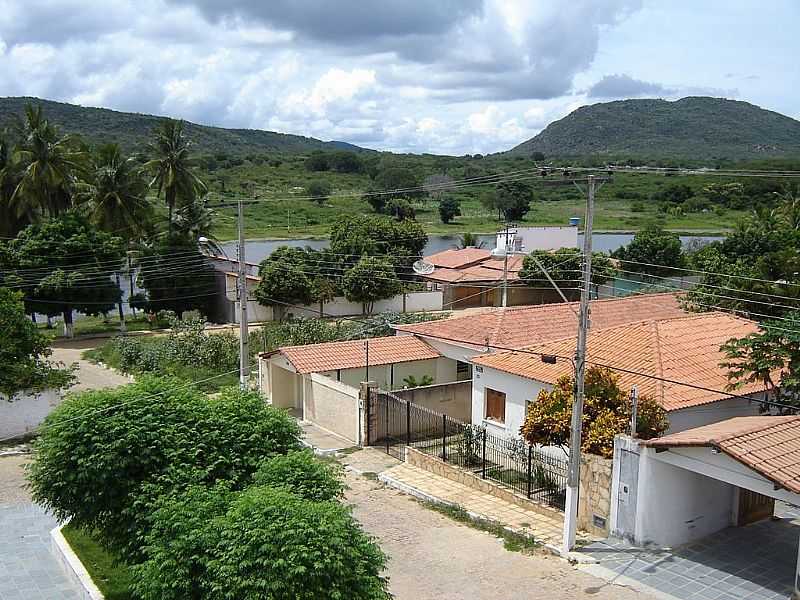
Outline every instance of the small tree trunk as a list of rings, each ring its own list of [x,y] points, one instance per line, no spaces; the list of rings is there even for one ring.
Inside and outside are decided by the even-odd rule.
[[[319,306],[319,310],[320,318],[323,318],[324,316],[324,302],[322,301],[320,301]]]
[[[175,194],[173,188],[167,188],[165,192],[166,200],[168,207],[168,239],[171,243],[172,238],[173,226],[173,219],[175,200]]]
[[[70,339],[74,337],[74,332],[73,315],[71,309],[67,309],[63,311],[64,325],[64,336]]]

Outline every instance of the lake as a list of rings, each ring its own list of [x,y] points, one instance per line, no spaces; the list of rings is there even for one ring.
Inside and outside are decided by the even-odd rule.
[[[301,247],[310,247],[316,249],[322,249],[328,247],[329,243],[327,239],[273,239],[269,240],[246,240],[246,257],[248,262],[258,263],[278,247],[282,246]],[[593,247],[594,251],[610,252],[628,244],[633,238],[633,234],[625,233],[595,233],[593,237]],[[445,250],[457,247],[459,240],[459,235],[452,235],[430,234],[428,238],[428,242],[422,253],[426,256]],[[690,236],[680,236],[681,241],[685,247],[708,243],[723,239],[722,236]],[[236,256],[236,241],[222,244],[227,256],[232,258]],[[477,237],[484,242],[486,248],[491,249],[495,244],[495,235],[478,235]],[[579,244],[583,245],[583,235],[579,233]]]

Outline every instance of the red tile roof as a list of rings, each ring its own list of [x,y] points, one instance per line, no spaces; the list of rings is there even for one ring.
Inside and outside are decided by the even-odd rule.
[[[578,309],[578,303],[555,303],[551,304],[490,309],[478,315],[454,316],[448,319],[411,325],[396,325],[396,330],[477,347],[490,346],[517,349],[577,335],[577,319],[573,311]],[[592,327],[596,330],[649,319],[661,319],[685,316],[686,312],[681,309],[674,294],[650,294],[590,302]]]
[[[722,393],[728,383],[727,370],[718,365],[725,359],[719,347],[731,338],[741,338],[759,330],[756,323],[724,313],[714,312],[690,315],[664,320],[649,320],[600,330],[594,323],[587,342],[587,359],[589,363],[618,368],[621,384],[626,388],[636,385],[640,394],[654,397],[668,412],[730,398],[728,394]],[[540,355],[523,352],[502,352],[474,358],[475,363],[553,385],[559,377],[572,373],[572,366],[569,360],[557,360],[556,364],[542,363]],[[574,335],[563,339],[525,348],[533,352],[571,358],[575,353],[576,339]],[[735,393],[745,395],[763,391],[764,386],[754,383],[742,387]],[[668,383],[655,377],[693,385],[697,387]]]
[[[790,491],[800,494],[800,416],[765,416],[763,417],[739,417],[643,442],[647,446],[661,448],[700,446],[717,448],[732,458],[753,469],[768,479]]]
[[[491,256],[491,252],[486,249],[471,247],[460,249],[449,249],[423,258],[423,260],[438,267],[451,269],[463,267],[485,260]]]
[[[283,347],[266,355],[281,353],[286,357],[299,373],[325,372],[341,369],[366,367],[366,353],[365,342],[369,342],[369,362],[370,366],[439,358],[441,355],[425,342],[413,336],[389,336],[360,340],[356,340]]]
[[[502,282],[504,266],[504,259],[492,257],[490,251],[483,249],[467,248],[459,250],[448,250],[425,258],[424,260],[433,264],[437,267],[432,273],[422,277],[428,280],[442,283],[489,282]],[[515,255],[508,258],[508,281],[518,281],[518,272],[522,268],[523,256]]]

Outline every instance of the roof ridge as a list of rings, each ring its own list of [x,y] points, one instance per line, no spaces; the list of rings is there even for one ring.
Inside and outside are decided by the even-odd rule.
[[[652,320],[651,327],[653,333],[654,343],[653,347],[651,351],[654,356],[654,362],[657,378],[658,376],[658,387],[660,390],[659,406],[665,406],[666,402],[666,383],[663,377],[664,374],[661,338],[659,324],[662,320]]]
[[[770,429],[780,424],[800,420],[800,415],[763,415],[765,416],[745,417],[733,417],[737,419],[758,419],[759,423],[755,424],[744,430],[729,434],[724,438],[710,440],[714,443],[719,444],[730,441],[743,436]],[[774,422],[765,424],[761,422],[766,419]]]

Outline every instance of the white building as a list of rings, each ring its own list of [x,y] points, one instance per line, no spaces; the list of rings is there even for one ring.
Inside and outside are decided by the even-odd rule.
[[[567,226],[565,227],[510,227],[507,235],[506,230],[497,232],[496,247],[498,251],[504,251],[506,247],[506,240],[511,251],[529,253],[536,250],[556,250],[562,248],[578,248],[578,226]]]

